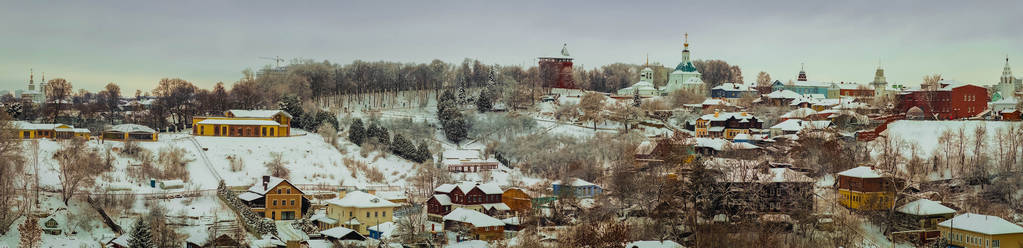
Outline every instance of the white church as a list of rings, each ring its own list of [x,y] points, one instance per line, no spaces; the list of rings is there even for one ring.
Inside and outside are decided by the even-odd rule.
[[[688,34],[685,34],[684,45],[684,49],[682,52],[682,61],[676,67],[674,71],[670,73],[667,84],[663,87],[659,89],[654,86],[653,81],[653,75],[654,71],[648,67],[644,68],[640,73],[640,81],[628,87],[618,90],[617,95],[630,95],[637,94],[643,97],[649,97],[661,95],[666,95],[681,89],[692,92],[699,95],[708,95],[706,85],[702,80],[700,71],[699,73],[690,59],[690,55],[688,39]]]

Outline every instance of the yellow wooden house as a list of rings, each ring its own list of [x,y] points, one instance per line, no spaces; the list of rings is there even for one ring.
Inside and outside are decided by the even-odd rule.
[[[286,137],[290,135],[290,123],[293,117],[286,112],[281,110],[227,110],[223,116],[196,116],[192,118],[193,135],[200,136],[220,136],[243,137]]]
[[[76,137],[80,137],[86,139],[90,139],[91,135],[89,130],[84,128],[76,128],[71,125],[57,123],[53,124],[47,124],[31,123],[23,121],[12,121],[12,124],[17,131],[19,139],[35,139],[39,138],[58,139],[70,139]]]
[[[863,210],[879,210],[892,209],[895,203],[894,198],[899,184],[901,184],[901,180],[891,177],[882,175],[883,173],[867,166],[861,166],[838,173],[838,183],[839,203],[842,205],[852,209]]]
[[[301,218],[308,209],[310,205],[307,200],[303,191],[302,191],[285,179],[268,176],[263,176],[261,180],[249,188],[247,192],[239,194],[238,198],[248,205],[252,211],[265,217],[275,220],[293,220]]]
[[[146,126],[135,124],[119,124],[111,127],[103,131],[101,138],[106,141],[125,141],[129,140],[142,141],[158,141],[158,132],[153,129]]]
[[[354,230],[363,235],[369,235],[369,227],[392,221],[393,217],[394,209],[401,205],[389,201],[370,193],[359,191],[346,192],[342,191],[338,198],[326,201],[327,205],[327,217],[338,221],[341,226]]]
[[[987,247],[1006,248],[1018,248],[1023,247],[1023,227],[996,216],[992,216],[979,214],[966,213],[944,221],[938,224],[938,228],[941,233],[941,237],[947,241],[949,245],[956,247],[975,248]]]

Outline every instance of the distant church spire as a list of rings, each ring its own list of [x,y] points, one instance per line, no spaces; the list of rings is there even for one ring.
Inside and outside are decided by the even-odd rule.
[[[1006,55],[1005,61],[1005,65],[1004,65],[1002,74],[1001,78],[1001,82],[1004,83],[1012,83],[1013,79],[1013,77],[1009,63],[1009,59]]]
[[[30,68],[30,81],[28,86],[28,90],[35,90],[34,79],[34,69]]]
[[[797,81],[807,81],[807,77],[804,68],[804,63],[801,63],[801,69],[798,75]]]

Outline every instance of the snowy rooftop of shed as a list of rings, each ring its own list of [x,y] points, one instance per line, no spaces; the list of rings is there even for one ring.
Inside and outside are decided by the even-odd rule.
[[[111,131],[115,132],[130,133],[136,132],[153,133],[157,132],[155,130],[146,126],[135,124],[121,124],[119,125],[115,125],[106,130],[109,132]]]
[[[239,119],[207,119],[197,123],[197,124],[220,125],[235,125],[272,126],[278,126],[281,124],[277,122],[269,120],[240,119]]]
[[[927,199],[920,199],[915,201],[908,203],[898,208],[897,211],[902,213],[921,216],[931,215],[950,214],[955,213],[955,210],[947,207],[938,202]]]

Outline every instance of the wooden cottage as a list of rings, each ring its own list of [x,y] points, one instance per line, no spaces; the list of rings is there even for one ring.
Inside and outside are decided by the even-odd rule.
[[[890,209],[894,207],[894,200],[897,188],[901,181],[895,178],[887,176],[882,176],[882,173],[870,167],[861,166],[844,171],[839,172],[837,177],[838,183],[839,203],[842,205],[852,209],[863,210],[879,210]]]
[[[504,231],[505,223],[499,219],[487,215],[480,212],[462,208],[457,208],[443,217],[445,230],[449,230],[461,228],[465,228],[469,229],[470,237],[460,237],[460,238],[490,241],[491,240],[500,240],[504,238]]]
[[[953,217],[955,213],[955,210],[945,206],[938,202],[926,199],[920,199],[901,206],[897,210],[902,229],[911,230],[922,230],[923,232],[918,234],[918,242],[923,243],[938,238],[940,233],[937,228],[937,224]]]
[[[260,214],[267,218],[275,220],[294,220],[300,218],[308,209],[310,205],[303,192],[285,179],[268,176],[263,176],[261,181],[249,188],[247,192],[239,194],[238,198],[247,204],[255,213]]]
[[[146,126],[135,124],[119,124],[111,127],[103,131],[101,138],[106,141],[125,141],[129,140],[140,141],[158,141],[158,132],[153,129]]]
[[[574,192],[574,196],[578,198],[590,198],[594,197],[603,193],[603,189],[599,186],[590,182],[577,178],[572,178],[569,183],[564,183],[559,180],[552,183],[552,191],[555,196],[559,196],[562,190],[572,190],[568,192],[570,193]]]
[[[193,135],[200,136],[219,136],[242,137],[286,137],[290,135],[290,123],[292,116],[286,112],[281,110],[227,110],[223,116],[216,117],[206,116],[195,116],[192,121]]]
[[[381,198],[375,195],[360,191],[353,191],[351,192],[341,192],[339,198],[326,201],[327,205],[327,210],[326,214],[329,218],[340,221],[341,226],[354,230],[362,235],[369,235],[368,227],[377,225],[381,223],[392,222],[394,211],[400,205]]]

